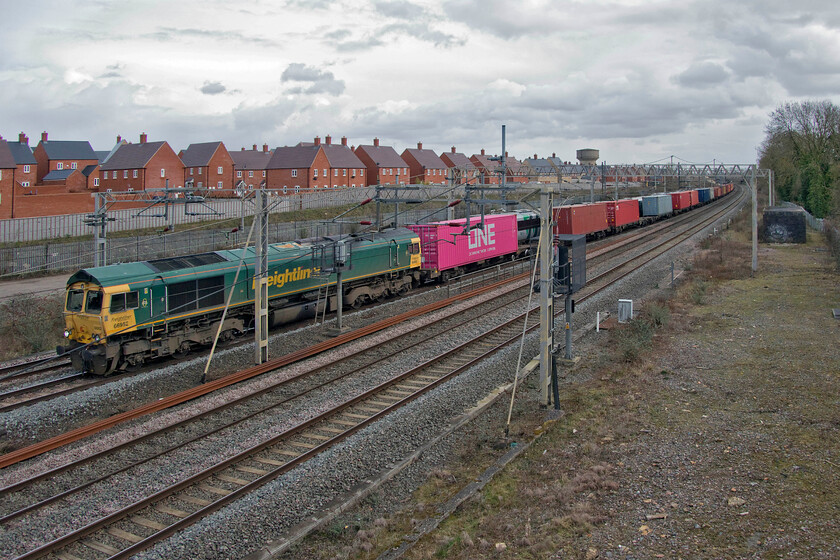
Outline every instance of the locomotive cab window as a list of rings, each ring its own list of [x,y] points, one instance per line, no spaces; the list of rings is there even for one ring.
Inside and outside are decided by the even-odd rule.
[[[67,311],[74,312],[81,312],[83,308],[84,300],[84,290],[70,290],[67,296],[66,307]]]
[[[115,294],[111,295],[110,307],[109,309],[111,313],[121,312],[123,311],[135,309],[139,307],[139,295],[137,291]]]
[[[87,313],[96,314],[100,313],[102,309],[102,292],[98,291],[87,291],[85,310]]]
[[[419,254],[420,252],[420,244],[418,243],[412,243],[409,247],[409,254]]]

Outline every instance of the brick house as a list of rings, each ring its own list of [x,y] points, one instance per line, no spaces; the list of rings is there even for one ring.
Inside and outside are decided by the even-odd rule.
[[[243,147],[240,151],[229,152],[234,162],[234,188],[242,181],[248,189],[263,188],[266,186],[267,165],[271,159],[273,152],[268,149],[268,145],[264,143],[262,151],[259,151],[255,143],[252,150],[247,150]]]
[[[456,183],[476,184],[478,181],[479,174],[475,165],[465,154],[457,152],[454,145],[449,152],[443,152],[440,157],[447,167],[454,170]]]
[[[491,160],[490,156],[486,155],[485,150],[481,149],[480,154],[473,154],[469,159],[472,161],[481,177],[484,184],[500,184],[500,167],[499,162]]]
[[[127,191],[138,191],[184,187],[184,164],[166,141],[148,142],[146,134],[142,133],[138,144],[123,144],[100,166],[100,190]]]
[[[16,164],[16,168],[14,176],[14,181],[16,189],[15,194],[23,194],[22,189],[27,189],[37,183],[37,161],[29,145],[29,140],[24,133],[20,133],[19,138],[17,142],[9,141],[8,146],[11,151]]]
[[[0,219],[7,219],[13,217],[14,203],[14,177],[17,165],[6,140],[0,139]]]
[[[365,185],[369,186],[377,184],[392,184],[409,183],[409,168],[407,164],[391,146],[380,146],[379,138],[374,138],[373,145],[361,145],[355,148],[354,153],[365,166],[367,172]]]
[[[331,145],[331,136],[327,136],[323,145],[317,136],[312,143],[301,143],[292,147],[278,147],[274,152],[267,166],[267,187],[274,189],[281,189],[286,192],[293,188],[296,193],[301,189],[311,189],[365,186],[365,166],[347,145],[347,139],[343,136],[341,145]]]
[[[526,183],[531,181],[530,175],[530,169],[522,164],[518,159],[509,155],[506,151],[505,156],[505,165],[507,182],[522,183]]]
[[[37,169],[36,184],[40,183],[51,171],[61,171],[67,169],[77,169],[81,170],[90,165],[98,165],[100,161],[88,141],[60,141],[48,140],[47,132],[43,132],[40,141],[34,150],[33,154],[37,162]]]
[[[416,149],[405,149],[400,157],[408,164],[410,172],[410,183],[419,184],[436,184],[441,185],[446,183],[448,166],[431,150],[422,148],[422,142],[418,142]]]
[[[273,189],[282,189],[283,193],[298,192],[302,189],[310,189],[324,186],[324,177],[329,171],[329,161],[321,146],[318,137],[313,145],[302,145],[279,147],[275,149],[266,167],[266,187]]]
[[[179,155],[184,165],[184,185],[190,183],[197,188],[207,188],[211,190],[222,189],[232,190],[235,184],[234,179],[234,161],[222,142],[208,142],[204,143],[191,144],[186,150],[182,150]],[[233,196],[233,192],[228,192],[225,196]]]

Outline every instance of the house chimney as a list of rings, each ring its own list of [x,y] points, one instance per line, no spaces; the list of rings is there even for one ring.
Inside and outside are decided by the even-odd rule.
[[[536,152],[533,157],[533,159],[536,159],[534,160],[538,159]]]
[[[328,135],[325,138],[325,142],[327,146],[331,145],[331,137],[332,136]]]
[[[552,153],[552,158],[556,158],[556,153]]]
[[[341,145],[346,147],[347,145],[347,140],[346,136],[342,136],[341,141]]]
[[[48,135],[46,131],[43,131],[41,135],[41,141],[43,142],[47,142],[48,140]]]
[[[257,149],[257,144],[253,144],[253,151],[256,151]]]
[[[123,141],[122,140],[121,135],[117,135],[116,139],[116,143],[119,144]]]
[[[263,153],[268,153],[268,145],[269,144],[265,143],[263,145]]]
[[[485,154],[485,149],[482,148],[480,152],[480,155],[484,156]]]
[[[29,140],[25,134],[26,133],[21,132],[19,135],[19,141],[21,144],[25,144],[28,145]]]
[[[245,151],[245,147],[243,147],[245,146],[241,147],[241,151],[245,152],[243,151]]]
[[[456,148],[457,147],[453,146],[451,148],[451,153],[455,154],[456,152]]]
[[[422,146],[422,142],[418,142],[417,144],[417,148],[418,150],[422,150],[423,149]]]
[[[506,158],[509,157],[508,153],[506,150],[504,154]]]
[[[314,138],[314,142],[315,146],[319,146],[320,144],[320,138],[321,137],[317,136]]]
[[[379,147],[379,139],[374,137],[373,142],[374,147]]]
[[[145,132],[140,134],[140,144],[145,144],[147,141],[147,135]]]

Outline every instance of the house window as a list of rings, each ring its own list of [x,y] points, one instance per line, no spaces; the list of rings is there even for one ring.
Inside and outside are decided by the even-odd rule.
[[[165,170],[163,167],[160,172],[160,175],[162,178],[165,177]],[[200,167],[199,170],[200,172]]]
[[[262,172],[262,177],[266,177],[266,172],[264,169]]]
[[[128,187],[127,190],[128,192],[132,192],[135,190],[131,187]]]
[[[70,166],[72,170],[73,169],[77,169],[77,162],[71,162]]]
[[[100,181],[99,178],[94,178],[94,186],[99,186]]]
[[[364,169],[360,169],[359,172],[360,170],[360,176],[363,177],[364,175]]]
[[[347,169],[343,169],[342,172],[343,170],[343,176],[345,176],[346,178],[347,173]]]
[[[253,177],[253,171],[249,171],[249,172],[248,176],[251,177]]]
[[[29,181],[25,181],[21,183],[22,188],[23,187],[28,187],[30,186],[30,182]],[[2,178],[1,176],[0,174],[0,178]]]
[[[328,177],[327,169],[326,168],[322,170],[323,172],[323,177]]]
[[[218,181],[217,184],[217,188],[219,189],[223,189],[223,181]]]
[[[194,175],[194,168],[190,168],[190,174],[191,176]]]
[[[297,184],[294,189],[295,190],[295,194],[298,194],[300,192],[300,188]]]
[[[334,176],[337,177],[338,175],[338,169],[334,169]]]
[[[56,167],[57,170],[63,170],[63,162],[57,162]]]
[[[136,168],[132,173],[133,178],[137,178],[138,176],[138,171]]]
[[[282,190],[283,194],[287,194],[287,187],[285,184],[282,188]]]
[[[242,176],[242,171],[237,171],[237,178],[241,178]]]
[[[128,177],[128,170],[123,170],[123,179],[127,179]]]
[[[291,176],[293,177],[297,177],[297,170],[295,169],[294,168],[291,172]]]
[[[217,169],[217,174],[222,174],[223,172],[223,167],[221,166],[220,165]]]
[[[113,179],[117,179],[117,172],[115,169],[112,173],[112,177]]]
[[[198,170],[198,175],[202,175],[202,167],[199,167]]]
[[[352,184],[352,188],[355,188],[357,186],[354,184]]]
[[[25,173],[29,173],[30,171],[30,165],[24,165],[23,168],[23,172]]]
[[[318,169],[314,169],[313,171],[314,173],[313,178],[317,179],[318,177]]]
[[[197,186],[199,189],[203,187],[203,182],[199,182],[198,181]]]

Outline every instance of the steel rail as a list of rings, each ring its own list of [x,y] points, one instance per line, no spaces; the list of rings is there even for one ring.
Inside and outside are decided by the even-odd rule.
[[[288,460],[278,468],[252,481],[228,477],[218,479],[241,485],[236,491],[223,491],[225,496],[190,514],[183,512],[171,515],[182,518],[145,539],[121,530],[110,534],[132,543],[121,551],[95,541],[86,545],[97,550],[114,552],[110,559],[126,558],[144,549],[217,510],[243,495],[261,486],[374,421],[404,405],[519,338],[521,329],[518,325],[529,317],[525,313],[394,378],[389,380],[318,417],[312,419],[183,481],[74,532],[44,545],[18,559],[36,558],[59,549],[166,498],[195,485],[239,462],[244,461],[276,444],[312,429],[327,418],[340,415],[361,420],[338,422],[351,426],[333,437],[298,454],[295,459]],[[649,258],[640,263],[637,256],[630,261],[598,275],[595,279],[600,279],[629,264],[633,265],[629,271],[585,295],[582,299],[590,297],[610,284],[640,268],[713,222],[720,215],[732,208],[733,204],[665,242],[645,252]],[[403,392],[412,389],[408,395],[366,417],[355,413],[348,416],[346,411],[360,403],[379,404],[370,402],[372,397],[381,398],[384,391],[400,386]],[[453,356],[456,361],[446,373],[428,369]],[[507,330],[511,333],[503,342],[487,345],[490,337]],[[431,381],[418,388],[405,382],[419,375]],[[488,347],[477,354],[468,347]],[[525,330],[530,331],[538,327],[538,323]],[[187,503],[197,503],[193,496]],[[376,410],[362,407],[357,410]]]

